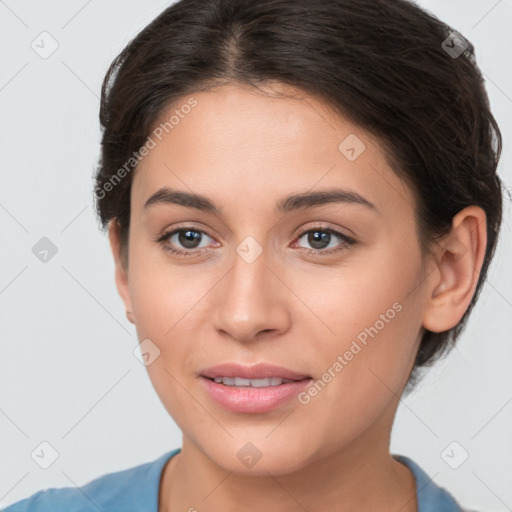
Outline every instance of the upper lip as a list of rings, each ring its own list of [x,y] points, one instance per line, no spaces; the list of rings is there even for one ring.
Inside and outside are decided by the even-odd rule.
[[[298,373],[288,369],[274,365],[262,363],[250,366],[247,366],[236,363],[225,363],[207,368],[201,371],[199,375],[212,379],[216,377],[239,377],[249,379],[260,379],[274,377],[293,380],[302,380],[310,376]]]

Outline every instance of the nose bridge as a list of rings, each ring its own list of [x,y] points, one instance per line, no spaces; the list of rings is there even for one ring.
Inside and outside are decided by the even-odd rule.
[[[260,331],[279,330],[285,329],[288,316],[282,298],[282,294],[278,287],[283,286],[270,269],[273,264],[273,259],[269,248],[264,248],[253,236],[246,236],[235,248],[231,262],[231,270],[223,281],[221,299],[218,304],[216,319],[216,328],[227,332],[233,337],[239,340],[252,340]]]
[[[229,307],[236,311],[239,318],[250,315],[254,317],[255,314],[262,315],[264,307],[268,299],[269,271],[267,267],[269,263],[269,249],[264,249],[262,245],[258,243],[254,237],[248,235],[235,249],[235,253],[232,260],[232,269],[228,284],[229,289],[227,296],[229,303]]]

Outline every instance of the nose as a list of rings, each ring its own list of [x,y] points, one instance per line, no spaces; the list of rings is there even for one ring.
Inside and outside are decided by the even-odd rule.
[[[270,254],[270,250],[264,250],[254,260],[247,258],[243,251],[233,253],[232,265],[229,271],[219,284],[218,295],[214,316],[214,328],[223,334],[243,343],[272,338],[286,332],[290,324],[290,312],[286,303],[293,294],[285,285],[286,279],[283,268]]]

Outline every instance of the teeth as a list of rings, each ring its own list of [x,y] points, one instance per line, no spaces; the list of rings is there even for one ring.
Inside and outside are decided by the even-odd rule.
[[[293,380],[276,377],[267,378],[259,379],[249,379],[237,377],[234,378],[230,377],[216,377],[212,380],[217,383],[221,383],[228,386],[245,387],[265,387],[276,386],[280,385],[284,383],[293,382]]]

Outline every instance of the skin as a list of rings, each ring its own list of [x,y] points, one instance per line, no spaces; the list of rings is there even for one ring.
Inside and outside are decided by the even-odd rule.
[[[388,510],[417,511],[414,475],[389,454],[390,433],[399,400],[412,368],[423,327],[440,333],[456,325],[471,302],[484,256],[486,240],[484,211],[471,205],[454,217],[451,232],[434,246],[431,258],[421,254],[415,219],[416,203],[412,192],[392,170],[378,141],[362,128],[331,112],[321,100],[289,87],[274,85],[274,89],[294,97],[274,96],[233,84],[192,95],[199,103],[141,161],[133,178],[127,266],[124,262],[116,222],[109,224],[109,236],[116,267],[116,284],[140,341],[148,338],[160,349],[160,356],[146,368],[160,400],[183,433],[182,451],[163,468],[158,511],[194,510],[205,511]],[[319,379],[360,334],[398,301],[402,308],[322,390],[305,405],[294,398],[273,411],[258,414],[225,411],[205,394],[198,375],[200,370],[223,362],[273,363]],[[352,203],[334,203],[276,215],[274,205],[287,194],[335,188],[349,189],[368,199],[376,208]],[[160,204],[144,209],[145,200],[163,186],[204,195],[222,209],[222,216],[179,205]],[[180,243],[177,234],[165,242],[177,249],[197,251],[194,256],[176,257],[155,240],[173,228],[182,227],[207,231],[194,250]],[[297,234],[321,225],[356,239],[352,246],[332,235],[326,249]],[[355,161],[349,161],[337,146],[350,134],[355,134],[367,147]],[[236,248],[249,235],[257,241],[263,252],[250,264],[237,254]],[[254,467],[245,467],[236,454],[249,441],[263,454]],[[327,250],[338,247],[343,249],[327,256],[307,254],[307,249]],[[186,96],[164,114],[162,120],[188,100]]]

